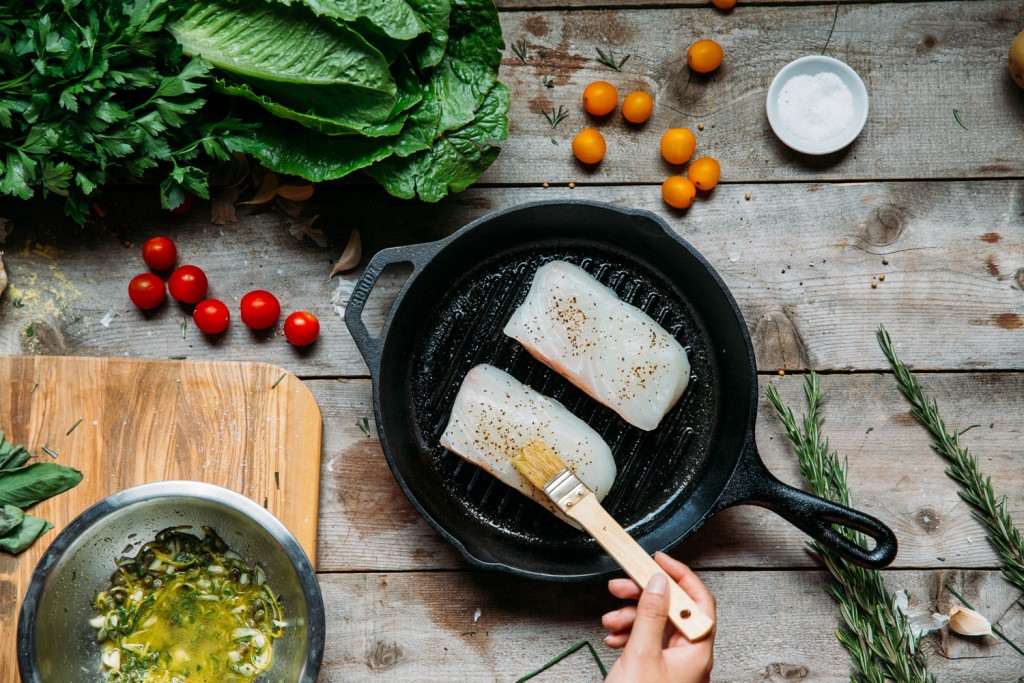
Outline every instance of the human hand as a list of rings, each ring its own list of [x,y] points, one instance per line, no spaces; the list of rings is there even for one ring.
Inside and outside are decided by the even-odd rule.
[[[609,591],[616,597],[623,599],[639,599],[636,606],[627,606],[602,616],[602,624],[613,632],[603,641],[611,648],[625,648],[606,679],[606,683],[709,683],[713,662],[714,629],[706,638],[692,644],[667,621],[668,608],[667,581],[660,573],[650,580],[645,590],[641,591],[638,585],[630,579],[613,579],[609,581]],[[656,553],[654,559],[665,571],[711,618],[715,618],[716,603],[714,598],[697,576],[684,564],[663,553]]]

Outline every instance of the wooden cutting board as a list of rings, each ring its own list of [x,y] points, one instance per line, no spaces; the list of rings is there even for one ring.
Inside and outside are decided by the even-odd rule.
[[[31,513],[53,522],[56,527],[17,557],[0,552],[0,683],[15,683],[18,679],[15,654],[17,615],[33,569],[52,540],[78,514],[107,495],[140,483],[176,479],[200,480],[230,488],[269,508],[296,537],[310,558],[315,561],[321,442],[321,411],[309,390],[295,377],[270,364],[240,362],[162,361],[27,356],[0,358],[0,428],[13,443],[21,443],[42,460],[51,460],[41,448],[44,444],[59,456],[56,462],[82,470],[84,478],[76,488],[32,507]]]

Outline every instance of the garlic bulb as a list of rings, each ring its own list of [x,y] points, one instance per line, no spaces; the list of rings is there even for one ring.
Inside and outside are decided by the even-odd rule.
[[[960,634],[970,636],[975,636],[992,635],[992,630],[989,621],[979,613],[971,609],[960,606],[954,606],[950,608],[949,617],[949,624],[950,628]]]

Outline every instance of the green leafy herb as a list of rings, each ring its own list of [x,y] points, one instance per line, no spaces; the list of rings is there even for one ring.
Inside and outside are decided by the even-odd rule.
[[[960,436],[971,427],[954,433],[948,430],[939,412],[936,401],[925,394],[917,379],[897,356],[891,339],[884,326],[879,326],[876,339],[889,362],[901,391],[911,404],[912,412],[933,436],[932,448],[951,463],[945,473],[960,484],[959,496],[974,508],[972,513],[986,527],[988,540],[1001,557],[1003,576],[1019,589],[1024,590],[1024,540],[1008,509],[1005,495],[996,497],[990,477],[983,476],[977,459],[960,442]]]
[[[4,505],[0,510],[0,536],[3,536],[22,523],[24,516],[23,511],[18,507],[11,505]]]
[[[511,49],[517,58],[524,63],[528,62],[529,58],[528,53],[528,46],[525,38],[513,43],[513,44]]]
[[[919,639],[911,632],[907,618],[893,607],[893,600],[878,571],[856,566],[828,547],[812,541],[810,545],[821,558],[833,578],[824,588],[836,601],[847,627],[835,633],[850,654],[854,670],[851,683],[883,683],[889,680],[902,683],[934,683],[935,679],[927,670],[927,661],[919,647]],[[828,439],[822,434],[823,418],[819,412],[823,399],[817,374],[813,372],[805,379],[804,390],[809,410],[800,422],[783,402],[774,386],[769,385],[766,391],[795,448],[800,470],[815,495],[849,507],[853,501],[846,480],[846,461],[840,462],[836,452],[830,450]],[[845,527],[836,530],[861,547],[868,547],[864,536]]]
[[[569,112],[561,105],[559,105],[557,112],[553,106],[550,111],[542,110],[542,113],[553,129],[568,116]]]
[[[584,640],[572,646],[556,656],[541,667],[518,679],[514,683],[524,683],[556,665],[566,658],[584,647],[588,648],[593,658],[597,665],[602,677],[607,677],[607,670],[596,650],[588,640]]]
[[[197,94],[206,82],[210,65],[203,60],[183,57],[172,36],[162,30],[172,8],[162,0],[137,0],[112,5],[101,0],[27,0],[0,12],[0,194],[27,199],[38,193],[66,196],[66,212],[81,223],[89,212],[89,197],[111,177],[141,177],[147,170],[161,167],[166,174],[161,186],[164,206],[181,204],[185,189],[207,197],[206,173],[192,164],[200,155],[225,160],[228,155],[217,140],[222,133],[239,130],[238,122],[213,112],[200,114],[206,101]]]
[[[0,471],[0,504],[17,506],[24,509],[76,486],[82,479],[82,473],[75,469],[57,464],[48,463],[34,463],[17,469]]]
[[[30,459],[31,454],[24,446],[14,444],[4,438],[4,433],[0,430],[0,473],[21,467]]]
[[[54,527],[51,523],[41,518],[25,514],[20,524],[7,533],[0,537],[0,549],[13,554],[19,553],[27,549],[39,536]]]
[[[614,51],[610,50],[606,53],[599,48],[596,48],[598,55],[597,61],[602,64],[616,71],[621,71],[623,65],[627,62],[631,55],[627,55],[619,60]]]

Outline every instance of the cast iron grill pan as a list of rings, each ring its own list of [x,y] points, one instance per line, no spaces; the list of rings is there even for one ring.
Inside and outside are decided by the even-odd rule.
[[[399,486],[425,520],[475,564],[537,578],[568,580],[610,575],[618,567],[591,539],[438,444],[465,373],[484,361],[505,370],[534,389],[557,400],[597,431],[610,445],[618,467],[616,482],[603,503],[647,551],[668,550],[695,532],[718,510],[741,503],[767,507],[826,545],[863,566],[883,567],[896,556],[896,540],[891,530],[874,517],[815,497],[777,481],[763,466],[754,442],[758,384],[749,334],[731,294],[707,261],[654,214],[592,202],[538,202],[494,212],[441,241],[382,250],[372,258],[355,288],[346,312],[346,323],[369,368],[373,384],[376,422],[384,454]],[[537,267],[556,258],[576,263],[657,321],[687,349],[693,378],[683,396],[652,433],[634,428],[542,364],[501,331],[515,308],[524,299]],[[369,294],[385,267],[410,262],[414,269],[393,303],[380,336],[370,335],[361,318]],[[876,541],[874,549],[862,549],[836,530],[839,525],[860,531]]]
[[[603,504],[629,530],[642,531],[688,494],[691,485],[707,461],[714,413],[716,375],[698,319],[669,281],[636,259],[595,244],[567,244],[554,240],[507,249],[459,276],[427,319],[417,343],[409,378],[419,447],[441,474],[449,495],[459,500],[495,530],[541,546],[577,549],[596,545],[587,535],[555,519],[550,512],[438,444],[462,381],[468,371],[480,362],[494,364],[543,394],[559,401],[601,435],[612,449],[618,470],[616,482]],[[501,332],[514,310],[525,298],[537,268],[553,260],[563,260],[579,265],[627,302],[645,311],[685,347],[691,364],[691,381],[684,394],[655,431],[645,432],[629,424],[531,356],[520,344]]]

